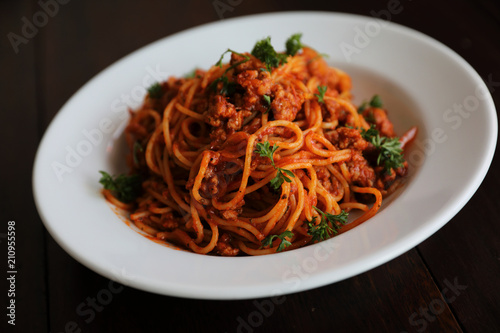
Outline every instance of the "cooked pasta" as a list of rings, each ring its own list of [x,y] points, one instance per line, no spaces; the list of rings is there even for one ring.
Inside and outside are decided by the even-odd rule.
[[[268,254],[290,250],[324,240],[352,229],[375,215],[385,197],[398,188],[407,172],[408,164],[401,155],[405,145],[413,139],[417,129],[410,130],[402,143],[397,137],[378,96],[358,108],[351,101],[351,79],[347,73],[329,66],[320,54],[300,42],[300,35],[294,35],[288,40],[286,53],[276,53],[268,38],[258,42],[250,54],[228,50],[231,60],[227,63],[219,62],[207,70],[196,69],[190,77],[172,77],[151,87],[141,108],[130,112],[130,120],[125,132],[130,152],[127,162],[140,187],[139,196],[127,204],[120,201],[114,186],[104,190],[106,197],[120,207],[130,211],[130,218],[136,226],[157,239],[176,244],[197,253],[227,256]],[[347,216],[353,210],[362,212],[359,217],[348,223]]]

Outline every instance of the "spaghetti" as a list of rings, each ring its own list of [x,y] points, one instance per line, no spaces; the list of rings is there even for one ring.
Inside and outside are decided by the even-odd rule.
[[[274,53],[269,38],[258,43],[252,52],[243,54],[230,50],[231,58],[229,64],[220,62],[206,71],[197,69],[191,77],[172,78],[151,88],[141,108],[130,113],[131,117],[125,132],[130,152],[127,162],[132,174],[141,176],[142,194],[130,203],[122,203],[111,189],[104,189],[105,197],[119,207],[130,211],[130,218],[136,226],[153,237],[180,245],[196,253],[234,256],[239,254],[258,255],[290,250],[323,240],[350,230],[375,215],[381,206],[382,198],[395,190],[407,172],[408,165],[401,155],[403,147],[396,137],[386,111],[376,101],[357,108],[351,102],[351,80],[347,74],[338,69],[330,67],[316,51],[301,45],[295,34],[295,42],[301,47],[286,53]],[[351,223],[346,223],[347,213],[357,209],[363,213]],[[406,145],[417,133],[413,128],[404,136]],[[259,43],[267,47],[256,51]],[[400,156],[389,155],[395,152]]]

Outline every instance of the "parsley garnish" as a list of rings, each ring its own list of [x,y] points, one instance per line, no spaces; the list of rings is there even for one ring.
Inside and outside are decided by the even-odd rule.
[[[141,154],[144,150],[140,143],[137,141],[135,141],[133,145],[133,160],[135,165],[139,165],[138,153],[141,152]]]
[[[367,141],[371,142],[372,138],[379,135],[379,132],[374,124],[372,124],[368,130],[362,129],[361,132],[361,136]]]
[[[370,103],[369,103],[371,107],[380,108],[383,106],[383,103],[379,95],[374,95],[370,101]]]
[[[219,82],[222,82],[222,86],[218,93],[222,95],[231,95],[235,90],[237,84],[234,82],[230,82],[227,76],[226,75],[222,75],[222,76],[216,79],[212,82],[211,86],[215,91]]]
[[[283,64],[287,62],[287,54],[277,53],[271,44],[270,36],[264,39],[257,42],[254,47],[251,54],[266,64],[267,71],[271,72],[273,68],[276,68]]]
[[[383,104],[381,97],[378,95],[374,95],[369,102],[365,101],[360,105],[358,109],[358,113],[360,113],[364,111],[368,106],[376,108],[380,108],[384,105]]]
[[[189,72],[184,75],[184,78],[194,78],[196,77],[196,73],[197,69],[195,68],[193,69]]]
[[[324,103],[324,96],[327,90],[327,86],[319,86],[317,87],[319,94],[313,94],[318,98],[318,102],[320,103]]]
[[[292,181],[289,177],[285,176],[287,175],[293,178],[295,177],[292,171],[285,169],[280,168],[278,167],[276,168],[278,172],[276,176],[270,181],[271,185],[271,186],[274,190],[278,190],[282,185],[285,181],[289,183]]]
[[[300,40],[302,36],[301,32],[296,34],[292,35],[286,42],[286,53],[291,56],[294,56],[299,50],[303,48],[303,45]]]
[[[313,207],[321,216],[320,223],[316,225],[315,223],[317,216],[313,217],[312,221],[306,221],[309,228],[308,234],[312,236],[312,241],[322,241],[327,239],[338,233],[338,231],[341,227],[347,223],[348,213],[343,210],[340,214],[336,215],[325,213],[318,208],[314,206]]]
[[[215,65],[222,68],[222,62],[224,57],[226,53],[233,53],[238,55],[244,58],[244,59],[234,64],[227,68],[221,76],[213,81],[209,86],[216,91],[218,83],[222,81],[222,86],[218,93],[222,95],[231,95],[234,91],[236,86],[236,82],[230,82],[226,75],[229,71],[237,66],[250,60],[249,56],[237,52],[230,49],[227,49],[221,56]]]
[[[295,177],[292,171],[278,167],[276,167],[273,158],[274,152],[280,147],[276,146],[271,147],[269,142],[265,141],[264,143],[257,143],[255,152],[259,154],[260,156],[264,157],[268,157],[271,161],[272,165],[277,171],[276,175],[270,182],[271,186],[274,190],[278,190],[285,181],[290,183],[291,179],[287,175],[293,178]]]
[[[256,144],[256,148],[255,152],[257,153],[262,157],[268,157],[271,161],[274,168],[275,166],[273,156],[275,151],[280,147],[278,146],[273,146],[271,147],[269,142],[265,140],[265,142]]]
[[[242,63],[246,62],[246,61],[250,60],[250,57],[246,55],[235,51],[228,48],[221,56],[219,60],[217,61],[216,66],[222,68],[222,61],[226,53],[233,53],[242,57],[245,59],[233,65],[225,71],[225,73],[231,69],[237,66]]]
[[[292,231],[287,230],[279,235],[270,235],[263,240],[262,241],[262,246],[264,247],[268,246],[271,247],[273,242],[275,238],[279,238],[281,241],[276,251],[276,252],[280,252],[284,250],[287,247],[291,245],[291,242],[284,237],[292,238],[294,235]]]
[[[403,151],[398,137],[393,138],[385,137],[381,137],[378,130],[375,129],[375,125],[372,124],[369,130],[362,130],[361,133],[362,137],[367,141],[373,144],[374,147],[380,151],[377,160],[377,165],[384,165],[384,170],[389,173],[391,169],[396,169],[402,166],[404,162]]]
[[[161,87],[160,83],[156,82],[147,89],[149,94],[150,99],[151,98],[158,99],[162,97],[163,93],[162,87]]]
[[[122,174],[114,178],[105,171],[98,171],[102,174],[102,178],[98,181],[103,185],[104,189],[112,191],[119,201],[126,203],[132,202],[140,194],[141,188],[141,179],[139,175],[135,175],[127,176]]]
[[[369,112],[365,115],[364,116],[365,120],[369,123],[376,123],[376,119],[374,115],[373,110],[369,110]]]
[[[271,97],[268,95],[263,95],[263,97],[266,102],[268,106],[267,110],[263,113],[268,113],[271,107]]]

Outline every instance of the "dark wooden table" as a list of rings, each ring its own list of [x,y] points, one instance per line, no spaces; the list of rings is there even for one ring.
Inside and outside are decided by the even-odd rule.
[[[358,276],[327,286],[286,296],[281,304],[266,308],[267,299],[235,301],[214,301],[183,299],[152,294],[114,284],[113,295],[102,304],[95,299],[109,289],[111,282],[81,265],[62,250],[44,229],[33,202],[31,187],[31,172],[37,145],[50,121],[66,100],[89,79],[115,61],[134,50],[160,38],[193,26],[222,19],[263,12],[294,10],[322,10],[355,13],[369,16],[386,9],[397,1],[355,1],[235,0],[149,1],[17,0],[1,0],[0,4],[1,48],[0,114],[1,172],[0,210],[1,286],[1,332],[176,332],[380,332],[500,332],[500,163],[497,155],[485,180],[468,204],[444,227],[417,247],[381,266]],[[433,37],[456,51],[474,67],[488,85],[498,106],[500,102],[500,5],[494,0],[460,0],[445,2],[425,0],[400,0],[401,12],[390,16],[390,20],[413,28]],[[7,233],[10,220],[16,221],[16,327],[7,324]]]

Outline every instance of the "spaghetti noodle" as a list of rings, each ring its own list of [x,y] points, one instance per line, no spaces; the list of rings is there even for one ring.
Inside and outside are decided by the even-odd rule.
[[[223,65],[222,61],[205,71],[197,69],[192,77],[177,78],[173,77],[149,90],[142,107],[130,113],[131,117],[125,132],[130,152],[127,162],[132,174],[141,176],[142,194],[131,203],[123,203],[115,197],[112,190],[104,190],[106,198],[122,208],[130,211],[130,218],[138,228],[156,238],[177,244],[197,253],[233,256],[240,254],[259,255],[290,250],[323,240],[351,229],[372,217],[380,209],[382,198],[395,190],[407,172],[408,164],[400,155],[395,160],[383,150],[389,147],[389,139],[399,154],[402,148],[395,135],[385,109],[375,103],[356,108],[351,101],[351,79],[344,71],[330,67],[316,51],[305,46],[301,45],[295,52],[277,53],[270,49],[271,58],[255,49],[250,53],[243,54],[230,50],[231,60]],[[346,215],[353,210],[362,211],[361,216],[346,225]],[[405,137],[405,145],[416,135],[413,128]],[[258,43],[269,43],[269,38]]]

